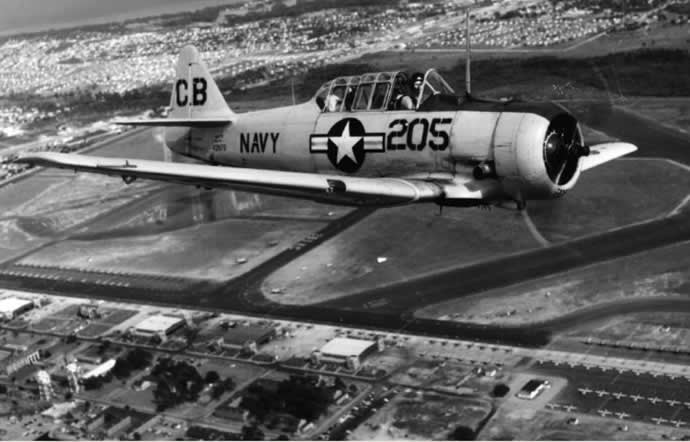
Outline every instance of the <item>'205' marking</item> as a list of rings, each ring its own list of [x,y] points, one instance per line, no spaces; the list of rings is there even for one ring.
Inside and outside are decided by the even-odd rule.
[[[438,126],[448,125],[452,122],[452,118],[434,118],[430,121],[425,118],[417,118],[410,121],[403,119],[397,119],[392,121],[388,127],[393,130],[387,134],[387,150],[403,150],[407,149],[415,151],[422,151],[426,146],[435,151],[443,151],[448,147],[450,139],[448,128],[442,128]],[[416,141],[414,138],[415,130],[421,130],[421,137]]]

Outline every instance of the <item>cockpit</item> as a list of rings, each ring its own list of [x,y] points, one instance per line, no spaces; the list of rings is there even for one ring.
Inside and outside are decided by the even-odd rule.
[[[323,112],[352,112],[375,111],[410,110],[424,109],[424,104],[433,96],[455,96],[455,92],[435,69],[429,69],[425,74],[417,73],[411,75],[401,71],[370,73],[357,76],[338,77],[322,85],[317,92],[314,98],[315,102]]]

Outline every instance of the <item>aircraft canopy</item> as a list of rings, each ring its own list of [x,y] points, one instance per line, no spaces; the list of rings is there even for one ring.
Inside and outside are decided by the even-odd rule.
[[[418,74],[411,74],[401,71],[370,73],[359,75],[338,77],[322,85],[317,92],[314,98],[317,104],[324,112],[377,111],[393,110],[397,109],[398,102],[397,98],[402,95],[407,95],[411,97],[416,109],[432,95],[455,95],[454,91],[435,69],[429,69],[423,76],[423,82],[418,91],[414,90],[412,81]]]

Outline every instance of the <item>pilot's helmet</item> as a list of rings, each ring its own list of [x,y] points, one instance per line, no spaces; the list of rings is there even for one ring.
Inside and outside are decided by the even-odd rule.
[[[421,87],[422,83],[423,83],[424,75],[421,73],[417,72],[412,75],[411,79],[411,83],[414,88],[417,88]]]

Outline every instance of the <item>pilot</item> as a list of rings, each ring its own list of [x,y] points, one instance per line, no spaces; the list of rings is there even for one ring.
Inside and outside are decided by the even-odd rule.
[[[342,99],[335,94],[329,94],[326,98],[326,105],[325,107],[327,112],[335,112],[339,109],[339,105],[341,100]]]
[[[340,110],[340,104],[343,100],[344,88],[342,87],[337,87],[332,90],[330,94],[326,98],[325,102],[326,112],[336,112]]]
[[[403,88],[397,88],[393,95],[394,99],[392,108],[398,110],[411,110],[415,109],[414,100],[410,95],[410,94],[401,90]]]
[[[405,75],[401,73],[396,80],[396,84],[392,96],[393,98],[390,103],[389,109],[394,110],[413,110],[415,107],[414,99],[410,96],[409,83]]]
[[[419,97],[422,86],[424,79],[424,75],[419,72],[412,74],[410,85],[411,93],[416,105],[416,101]]]

